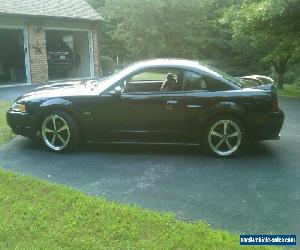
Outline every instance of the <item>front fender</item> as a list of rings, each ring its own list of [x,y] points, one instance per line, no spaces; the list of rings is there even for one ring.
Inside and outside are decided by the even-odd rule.
[[[68,100],[61,98],[52,98],[54,99],[50,99],[45,101],[40,104],[40,107],[43,109],[51,107],[60,107],[62,106],[67,108],[72,106],[72,103]]]
[[[52,111],[62,111],[67,113],[70,115],[79,122],[80,120],[78,116],[78,111],[76,112],[77,109],[75,105],[70,101],[66,99],[62,98],[55,98],[47,100],[46,100],[40,104],[37,108],[38,110],[38,116],[40,121],[44,115]]]

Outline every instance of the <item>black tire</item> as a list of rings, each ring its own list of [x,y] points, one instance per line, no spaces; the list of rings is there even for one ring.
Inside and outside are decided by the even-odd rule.
[[[204,145],[207,152],[215,156],[225,158],[230,157],[237,154],[240,150],[244,142],[245,134],[245,130],[242,122],[238,119],[233,116],[227,115],[221,115],[209,121],[204,132]],[[226,128],[226,133],[224,132]]]
[[[70,152],[75,150],[79,144],[79,131],[78,126],[75,120],[68,114],[64,112],[60,111],[53,111],[44,116],[42,120],[40,128],[40,132],[41,140],[48,150],[56,152]]]

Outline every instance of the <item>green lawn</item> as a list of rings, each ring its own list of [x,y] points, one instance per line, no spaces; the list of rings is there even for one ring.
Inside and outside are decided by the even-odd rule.
[[[0,102],[0,146],[11,139],[13,135],[11,131],[11,130],[6,123],[6,112],[12,104],[5,102]]]
[[[122,205],[99,198],[91,197],[65,187],[52,184],[29,177],[20,176],[0,169],[0,249],[209,249],[271,249],[254,247],[248,248],[239,246],[239,236],[225,231],[212,230],[205,222],[188,223],[175,219],[173,215],[154,212],[131,206]]]
[[[289,85],[288,84],[284,85],[284,90],[277,89],[278,94],[279,96],[290,97],[300,97],[300,85],[298,84],[293,84]]]

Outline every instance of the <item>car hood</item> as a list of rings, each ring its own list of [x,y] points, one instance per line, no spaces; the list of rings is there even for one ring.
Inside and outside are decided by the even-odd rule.
[[[90,96],[99,95],[99,91],[97,91],[97,86],[99,82],[94,80],[89,80],[87,81],[73,81],[57,83],[50,84],[39,87],[35,89],[20,96],[16,101],[28,101],[36,99],[54,98],[74,96]]]

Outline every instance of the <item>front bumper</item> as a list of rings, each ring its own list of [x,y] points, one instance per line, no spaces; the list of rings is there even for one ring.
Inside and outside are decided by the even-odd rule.
[[[280,132],[282,128],[285,116],[283,111],[279,109],[277,112],[272,112],[257,118],[254,125],[251,130],[251,132],[249,136],[250,138],[248,139],[261,140],[279,140],[280,138]]]
[[[7,110],[6,117],[7,123],[11,128],[14,134],[21,135],[23,136],[32,138],[36,136],[37,130],[37,117],[31,115],[27,113],[16,112],[11,110]]]

